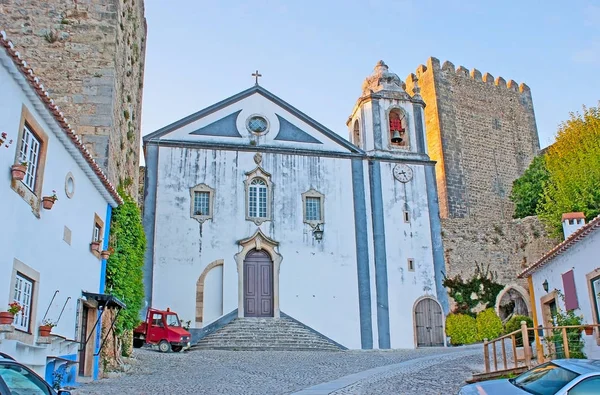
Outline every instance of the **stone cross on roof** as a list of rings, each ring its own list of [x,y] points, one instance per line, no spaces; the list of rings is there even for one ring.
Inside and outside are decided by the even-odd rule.
[[[255,85],[259,85],[258,81],[259,77],[262,77],[262,74],[259,74],[259,72],[257,69],[256,72],[251,75],[254,77],[255,77]]]

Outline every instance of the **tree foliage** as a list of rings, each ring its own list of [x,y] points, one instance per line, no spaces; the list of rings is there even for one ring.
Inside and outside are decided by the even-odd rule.
[[[450,336],[451,345],[471,344],[477,342],[477,328],[476,319],[468,315],[462,314],[452,314],[447,315],[445,328],[447,336]]]
[[[125,303],[127,308],[121,312],[115,326],[116,333],[120,334],[137,326],[139,322],[139,312],[143,305],[144,292],[142,267],[144,262],[144,253],[146,246],[146,240],[142,225],[140,210],[133,198],[120,189],[119,193],[123,196],[124,204],[114,209],[111,224],[110,246],[114,251],[108,260],[106,284],[107,292],[117,297]]]
[[[510,197],[511,201],[515,204],[515,209],[514,218],[523,218],[529,216],[536,215],[537,210],[541,203],[543,198],[544,186],[548,179],[549,175],[547,170],[544,156],[536,156],[528,168],[521,177],[514,181]]]
[[[554,235],[560,235],[562,214],[568,212],[583,212],[588,220],[600,214],[600,108],[596,107],[588,108],[583,107],[583,113],[572,113],[569,120],[561,124],[557,136],[556,141],[548,150],[546,156],[546,166],[549,176],[544,188],[542,204],[537,208],[540,217],[553,231]]]

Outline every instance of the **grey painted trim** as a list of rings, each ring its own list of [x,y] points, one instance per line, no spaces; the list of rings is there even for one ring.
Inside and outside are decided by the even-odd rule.
[[[274,140],[292,141],[305,143],[320,144],[324,144],[312,136],[291,123],[282,117],[278,114],[276,114],[280,124],[279,132],[278,133]]]
[[[356,246],[357,268],[359,307],[359,314],[361,337],[361,349],[373,349],[373,343],[371,301],[371,295],[369,265],[367,222],[366,211],[367,213],[365,195],[363,161],[359,159],[352,159],[352,181],[354,205],[355,234]]]
[[[387,349],[391,348],[390,339],[389,312],[388,289],[387,262],[384,216],[380,161],[369,161],[369,169],[372,217],[375,269],[376,298],[377,302],[377,317],[378,339],[379,349]]]
[[[229,143],[220,143],[196,141],[174,140],[154,140],[143,143],[145,147],[152,145],[164,147],[174,147],[219,150],[227,150],[245,152],[276,153],[282,154],[339,158],[350,158],[371,159],[381,161],[400,163],[424,165],[437,163],[430,160],[428,156],[419,154],[409,158],[396,156],[392,155],[388,152],[351,153],[303,149],[295,148],[260,145],[255,146]]]
[[[426,153],[425,144],[425,139],[423,125],[422,108],[421,104],[413,103],[413,110],[415,121],[415,130],[417,142],[417,149],[419,153]]]
[[[191,328],[187,331],[189,331],[191,335],[191,340],[190,342],[192,346],[196,344],[203,338],[215,332],[231,322],[238,317],[238,309],[236,309],[221,317],[215,321],[208,325],[202,328]]]
[[[340,348],[342,350],[348,350],[348,348],[335,341],[319,332],[307,325],[288,315],[283,312],[280,312],[281,317],[283,317],[291,320],[305,328],[311,332],[315,334],[333,344]]]
[[[431,166],[425,166],[426,185],[428,206],[432,245],[432,249],[434,268],[434,276],[436,287],[436,293],[437,299],[440,304],[445,315],[449,314],[449,304],[448,295],[446,290],[442,283],[445,273],[445,269],[444,252],[442,236],[442,228],[438,201],[437,188],[435,173],[435,168],[432,164]]]
[[[159,154],[159,147],[153,145],[146,147],[145,154],[146,166],[144,188],[143,226],[147,241],[144,255],[143,278],[144,281],[145,305],[139,314],[141,319],[145,318],[147,309],[152,306],[153,274],[154,249],[156,211],[157,183],[158,160]]]
[[[241,134],[237,131],[237,124],[236,122],[239,115],[242,110],[236,112],[228,115],[188,134],[192,135],[215,136],[241,138]]]
[[[373,128],[374,148],[379,150],[383,149],[382,140],[382,131],[381,118],[380,114],[381,114],[379,102],[376,98],[371,101],[372,105],[372,109],[373,113],[372,115],[373,123]]]
[[[258,85],[256,85],[250,88],[213,105],[173,123],[143,137],[144,142],[157,139],[179,128],[217,111],[241,100],[255,93],[261,94],[264,97],[303,121],[346,149],[353,153],[359,153],[363,152],[362,150],[332,131],[265,89]]]

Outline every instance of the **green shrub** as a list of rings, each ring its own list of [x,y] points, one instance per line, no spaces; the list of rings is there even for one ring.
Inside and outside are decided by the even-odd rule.
[[[481,340],[486,339],[491,340],[496,338],[502,333],[503,329],[502,321],[498,316],[493,308],[489,308],[477,314],[476,320],[477,334],[477,340]]]
[[[527,316],[519,315],[514,315],[506,322],[504,332],[507,334],[515,331],[521,329],[521,321],[526,321],[528,329],[533,327],[533,322],[531,318]],[[520,332],[515,335],[516,342],[516,346],[519,347],[523,346],[522,335]],[[529,343],[530,345],[535,339],[535,335],[533,331],[528,331]]]
[[[446,332],[447,336],[450,336],[452,345],[470,344],[477,342],[477,326],[475,318],[465,314],[449,314],[446,319]]]

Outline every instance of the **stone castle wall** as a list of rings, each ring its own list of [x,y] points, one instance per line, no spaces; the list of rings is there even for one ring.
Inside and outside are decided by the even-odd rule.
[[[543,226],[536,217],[513,221],[514,206],[509,198],[513,181],[521,176],[535,156],[539,153],[539,143],[531,93],[527,85],[494,77],[488,73],[482,74],[477,68],[470,71],[461,66],[457,68],[450,62],[441,63],[435,58],[429,58],[427,65],[418,66],[416,73],[407,77],[407,91],[412,92],[416,79],[426,106],[425,111],[428,152],[431,158],[436,161],[436,176],[443,232],[446,274],[449,278],[459,275],[466,280],[475,274],[476,264],[491,271],[498,283],[520,285],[527,289],[526,282],[517,280],[517,274],[535,261],[557,243],[548,237]]]
[[[73,128],[79,134],[87,147],[115,185],[123,184],[130,185],[127,191],[137,198],[141,110],[145,51],[146,29],[143,0],[90,0],[75,2],[71,0],[46,0],[42,1],[0,0],[0,30],[6,31],[8,37],[36,73]]]

